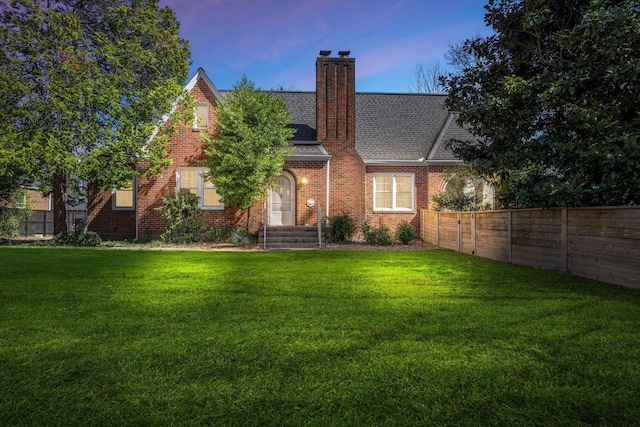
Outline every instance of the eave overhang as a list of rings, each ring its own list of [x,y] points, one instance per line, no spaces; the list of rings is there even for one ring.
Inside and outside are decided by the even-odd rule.
[[[420,166],[424,164],[425,160],[424,158],[413,160],[396,160],[374,159],[363,159],[364,165],[381,166]]]
[[[457,160],[427,160],[426,159],[425,164],[430,165],[458,165],[463,163],[463,161],[461,160],[455,159]]]
[[[331,159],[331,155],[295,155],[291,156],[287,156],[285,157],[285,161],[321,161],[325,162]]]

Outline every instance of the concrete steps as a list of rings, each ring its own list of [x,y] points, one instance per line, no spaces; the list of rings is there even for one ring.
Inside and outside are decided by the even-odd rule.
[[[319,247],[318,230],[317,226],[268,226],[266,236],[266,249],[314,249]],[[259,231],[258,245],[264,249],[264,230],[262,227]],[[324,233],[322,236],[322,243],[324,246]]]

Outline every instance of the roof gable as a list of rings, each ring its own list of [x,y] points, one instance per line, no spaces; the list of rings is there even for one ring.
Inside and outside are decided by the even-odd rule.
[[[427,162],[434,163],[444,163],[456,161],[461,161],[445,146],[451,139],[471,141],[476,139],[470,131],[462,127],[457,124],[457,114],[453,113],[449,113],[449,115],[427,158]]]
[[[194,76],[187,83],[185,87],[185,91],[189,92],[195,87],[199,80],[203,80],[207,86],[211,91],[214,95],[217,100],[222,100],[222,95],[220,91],[219,91],[211,80],[206,73],[203,68],[198,68],[198,69]]]

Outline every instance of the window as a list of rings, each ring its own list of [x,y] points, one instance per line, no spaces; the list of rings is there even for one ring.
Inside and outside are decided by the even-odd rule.
[[[27,195],[26,191],[22,191],[15,195],[15,207],[18,209],[26,209],[27,207]]]
[[[214,185],[210,179],[204,179],[202,202],[203,207],[207,207],[211,208],[216,207],[221,207],[222,205],[220,197]]]
[[[176,173],[177,183],[177,190],[187,190],[199,197],[199,207],[202,209],[223,209],[223,205],[220,197],[214,185],[209,178],[203,176],[209,171],[205,168],[190,168],[178,168]]]
[[[19,188],[14,194],[14,207],[18,209],[30,209],[36,211],[51,211],[52,207],[52,199],[51,194],[43,195],[39,190],[28,188]]]
[[[413,204],[414,198],[414,174],[375,174],[373,179],[374,185],[374,210],[379,211],[411,211],[415,208]]]
[[[208,129],[209,113],[209,103],[205,101],[201,101],[197,103],[195,110],[195,115],[194,128],[195,130],[204,129]]]
[[[135,207],[135,194],[134,187],[135,179],[132,179],[129,183],[124,185],[124,186],[113,191],[112,198],[112,206],[114,210],[133,210]]]

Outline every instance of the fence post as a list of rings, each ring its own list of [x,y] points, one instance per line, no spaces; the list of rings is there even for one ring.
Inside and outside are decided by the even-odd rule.
[[[507,252],[508,262],[512,264],[512,210],[509,210],[508,213],[507,218],[508,222],[507,226],[508,242]]]
[[[462,252],[462,215],[459,211],[457,214],[457,222],[458,228],[457,226],[458,242],[458,252]]]
[[[567,208],[562,208],[561,213],[561,271],[568,272],[568,212]]]
[[[472,251],[472,255],[477,255],[476,252],[476,218],[475,213],[471,213],[471,222],[470,220],[471,232]]]

